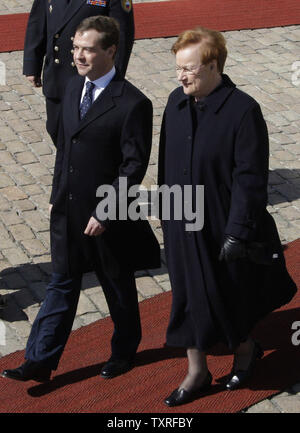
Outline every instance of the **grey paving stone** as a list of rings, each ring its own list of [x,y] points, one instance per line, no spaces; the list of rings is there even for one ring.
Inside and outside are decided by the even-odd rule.
[[[12,235],[16,241],[20,241],[25,240],[32,239],[34,238],[34,234],[31,229],[27,225],[23,224],[15,224],[17,225],[13,225],[10,229],[10,231]]]
[[[93,312],[94,314],[97,310],[96,305],[92,303],[86,294],[82,291],[80,295],[78,306],[76,314],[81,316],[82,315]]]
[[[37,315],[41,305],[40,303],[34,303],[33,305],[29,305],[28,307],[23,309],[23,310],[27,317],[28,322],[32,325]]]
[[[101,288],[99,287],[97,291],[89,292],[84,291],[89,297],[89,298],[93,303],[94,304],[101,315],[103,317],[104,317],[109,314],[109,312],[105,297],[103,292]]]
[[[272,403],[276,405],[282,413],[300,413],[300,400],[299,396],[292,395],[288,395],[284,394],[286,395],[279,395],[275,397],[272,398]]]
[[[263,401],[258,403],[247,409],[249,410],[245,411],[248,413],[280,413],[280,411],[275,405],[274,406],[270,400],[265,400]]]
[[[95,312],[87,312],[87,313],[80,316],[81,321],[83,325],[84,326],[88,325],[95,322],[95,321],[103,319],[105,316],[105,314],[101,314],[101,313],[97,311]]]
[[[7,249],[3,249],[2,252],[4,256],[9,262],[12,266],[21,265],[27,263],[31,260],[30,259],[20,248],[16,247],[14,247]]]
[[[144,298],[147,298],[153,296],[153,295],[161,293],[161,289],[154,279],[149,276],[145,276],[145,277],[136,278],[136,283],[138,291]]]

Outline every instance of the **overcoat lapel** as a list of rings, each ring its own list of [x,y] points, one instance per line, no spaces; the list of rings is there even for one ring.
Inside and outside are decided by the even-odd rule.
[[[113,108],[116,104],[114,98],[121,95],[123,90],[124,82],[123,80],[118,81],[118,78],[114,78],[104,90],[92,105],[83,119],[79,121],[75,130],[73,134],[76,134],[96,119],[106,113]],[[77,110],[78,113],[79,104]],[[77,114],[78,119],[79,114]],[[82,92],[82,85],[81,90]]]
[[[78,127],[75,133],[79,132],[80,130],[84,128],[92,122],[97,118],[105,113],[115,106],[115,104],[111,94],[110,89],[107,88],[103,90],[103,91],[90,108],[83,119],[79,121]]]
[[[68,130],[68,135],[72,136],[74,131],[78,129],[78,125],[80,121],[79,112],[79,108],[82,91],[84,83],[84,77],[77,77],[76,81],[70,93],[69,99],[66,105],[68,111],[67,118],[64,122],[64,127]]]

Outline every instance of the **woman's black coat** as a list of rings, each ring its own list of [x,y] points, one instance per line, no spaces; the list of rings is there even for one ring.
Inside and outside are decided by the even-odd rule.
[[[167,342],[171,345],[194,347],[205,350],[221,340],[233,348],[246,337],[258,319],[291,300],[296,288],[286,269],[280,241],[274,221],[266,209],[268,176],[268,133],[259,105],[253,98],[236,88],[229,78],[224,74],[222,84],[199,105],[191,108],[192,100],[184,94],[181,86],[171,93],[165,110],[161,133],[158,185],[204,185],[204,225],[201,231],[187,231],[185,224],[189,221],[162,221],[167,261],[173,293],[171,318],[167,334]],[[218,259],[225,233],[246,241],[267,243],[267,250],[262,253],[271,263],[257,264],[248,259],[241,259],[228,264]],[[193,113],[195,120],[193,128]]]

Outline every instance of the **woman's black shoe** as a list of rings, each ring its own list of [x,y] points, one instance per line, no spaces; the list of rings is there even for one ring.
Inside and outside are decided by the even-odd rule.
[[[248,368],[245,370],[240,370],[234,371],[231,373],[232,375],[229,381],[227,382],[226,387],[227,390],[234,390],[241,387],[245,382],[249,379],[253,372],[256,360],[262,358],[262,357],[264,353],[261,347],[258,342],[254,342],[254,346],[252,355]]]
[[[212,380],[212,376],[210,372],[208,370],[208,373],[203,383],[200,387],[190,391],[185,391],[187,390],[177,388],[171,393],[169,397],[168,397],[164,400],[165,404],[171,407],[180,405],[185,404],[194,400],[199,397],[210,388]]]

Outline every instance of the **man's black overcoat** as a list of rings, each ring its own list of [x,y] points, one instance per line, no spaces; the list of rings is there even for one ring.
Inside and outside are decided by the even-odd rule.
[[[286,269],[280,241],[274,221],[266,209],[268,176],[268,133],[259,104],[251,97],[235,87],[228,77],[224,75],[222,84],[203,101],[192,109],[192,99],[185,95],[181,86],[171,93],[165,110],[161,134],[158,184],[175,185],[204,185],[204,225],[202,230],[187,232],[185,224],[189,221],[163,221],[163,226],[167,261],[173,293],[173,302],[170,322],[167,334],[167,344],[187,347],[197,347],[201,350],[206,350],[221,339],[233,348],[246,337],[259,318],[291,300],[296,288]],[[217,260],[226,233],[247,241],[258,241],[267,243],[272,261],[270,265],[256,264],[248,259],[241,259],[229,264]],[[193,112],[198,126],[193,128]]]
[[[124,0],[109,0],[94,2],[86,0],[71,0],[67,6],[67,0],[34,0],[28,22],[24,47],[24,54],[23,71],[24,75],[36,75],[40,77],[44,62],[43,79],[43,91],[46,97],[61,99],[67,83],[70,77],[78,73],[73,61],[73,55],[71,51],[73,47],[72,39],[78,26],[83,19],[92,16],[102,15],[114,18],[120,23],[120,41],[116,58],[116,66],[123,77],[125,74],[134,40],[134,21],[132,8],[126,9]]]
[[[139,185],[143,180],[147,167],[150,154],[152,138],[152,102],[129,82],[116,75],[96,100],[83,119],[79,120],[79,107],[84,78],[77,76],[72,78],[67,88],[63,103],[63,112],[55,166],[52,193],[50,201],[53,205],[50,223],[52,263],[54,272],[71,274],[88,271],[94,267],[96,256],[100,258],[106,270],[117,276],[121,265],[134,270],[160,267],[160,247],[147,220],[104,221],[106,228],[104,233],[94,238],[83,234],[91,215],[97,218],[96,207],[102,198],[96,197],[97,188],[103,185],[111,185],[118,191],[119,177],[126,177],[128,186]]]

